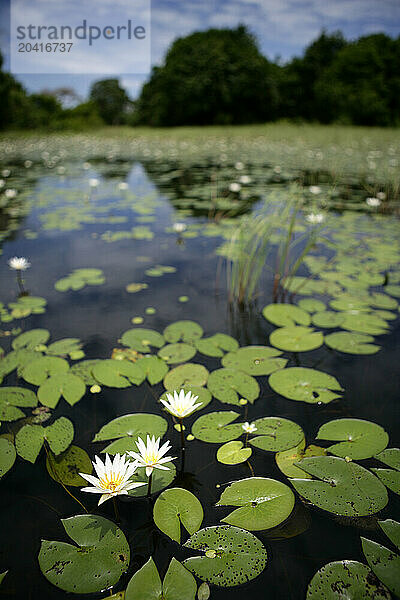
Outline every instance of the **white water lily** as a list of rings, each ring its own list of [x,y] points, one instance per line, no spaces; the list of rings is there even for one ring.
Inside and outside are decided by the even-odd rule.
[[[321,193],[321,188],[319,186],[313,185],[308,187],[311,194],[317,195]]]
[[[124,191],[128,190],[129,186],[127,182],[122,182],[118,183],[118,190],[123,191]]]
[[[252,423],[246,422],[242,424],[242,428],[244,431],[244,432],[248,434],[253,433],[258,430],[254,423]]]
[[[136,462],[138,466],[142,467],[142,466],[146,467],[146,474],[148,477],[152,474],[154,467],[163,470],[168,470],[170,469],[163,464],[175,460],[176,457],[164,456],[171,448],[170,441],[165,442],[160,448],[161,437],[156,440],[154,435],[151,439],[147,434],[147,441],[146,445],[140,436],[136,442],[139,452],[127,452]]]
[[[241,185],[239,184],[240,183],[234,182],[229,185],[229,190],[232,192],[236,193],[240,192],[241,188]]]
[[[118,495],[127,495],[129,490],[145,485],[145,482],[134,482],[130,479],[138,467],[137,463],[126,460],[126,455],[116,454],[112,463],[110,456],[106,453],[105,463],[96,455],[93,464],[94,468],[98,477],[83,473],[79,473],[81,477],[88,481],[94,487],[85,487],[80,489],[82,491],[102,494],[98,503],[98,505]]]
[[[314,224],[318,224],[323,222],[325,218],[323,214],[321,213],[311,213],[306,216],[306,219],[309,223]]]
[[[239,179],[240,183],[246,185],[251,183],[251,178],[247,175],[241,175]]]
[[[99,180],[95,178],[90,178],[89,181],[89,185],[91,188],[95,188],[98,187],[99,183]]]
[[[19,271],[24,271],[29,268],[31,264],[26,258],[22,257],[11,257],[13,258],[9,259],[8,264],[10,268]]]
[[[187,225],[185,223],[177,222],[172,225],[173,230],[177,233],[181,233],[185,231],[187,229]]]
[[[376,207],[380,206],[381,202],[382,201],[378,198],[372,197],[368,197],[366,200],[366,204],[371,207]]]
[[[379,192],[376,194],[376,198],[380,200],[385,200],[386,198],[386,193],[384,192]]]
[[[6,189],[4,193],[5,193],[6,198],[11,199],[15,198],[17,195],[17,191],[14,189],[9,188],[11,189]]]
[[[174,391],[173,394],[169,393],[166,394],[167,400],[161,399],[162,404],[163,404],[168,412],[173,415],[181,419],[193,413],[197,408],[203,404],[203,402],[195,403],[199,396],[194,396],[190,391],[185,394],[185,391],[181,388],[180,392]]]

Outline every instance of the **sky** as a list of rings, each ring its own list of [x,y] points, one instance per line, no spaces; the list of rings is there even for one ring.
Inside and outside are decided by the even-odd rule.
[[[400,0],[151,0],[151,50],[149,64],[156,65],[161,64],[167,48],[178,37],[186,35],[194,31],[205,30],[211,27],[235,27],[240,23],[244,23],[257,38],[261,52],[271,60],[279,56],[283,62],[301,54],[306,46],[318,36],[323,28],[329,33],[340,29],[348,40],[377,32],[383,32],[393,37],[400,36]],[[132,57],[129,52],[120,51],[118,55],[110,53],[104,63],[112,64],[113,74],[84,74],[85,55],[69,56],[71,70],[82,74],[18,74],[17,79],[31,92],[60,87],[73,87],[82,98],[86,97],[93,82],[107,76],[118,77],[132,98],[136,97],[148,75],[132,74]],[[73,11],[75,15],[79,7],[91,2],[96,4],[96,14],[101,14],[102,8],[112,6],[114,15],[122,22],[133,17],[136,0],[51,0],[67,23]],[[9,53],[10,2],[27,2],[28,0],[0,0],[0,47],[5,60],[5,69],[10,68]],[[45,0],[29,0],[28,4],[32,14],[39,14]]]

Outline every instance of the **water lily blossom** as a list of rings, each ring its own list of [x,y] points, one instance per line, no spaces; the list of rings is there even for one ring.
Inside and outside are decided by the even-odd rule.
[[[239,184],[240,183],[234,182],[229,185],[229,190],[232,192],[236,193],[240,192],[241,188],[241,185]]]
[[[242,428],[246,434],[248,434],[253,433],[257,431],[257,428],[254,423],[244,422],[246,423],[242,424]]]
[[[23,271],[27,270],[30,266],[31,264],[26,258],[22,257],[12,257],[8,262],[9,267],[14,270],[19,271]]]
[[[193,413],[197,408],[203,404],[203,402],[195,403],[199,396],[194,396],[190,391],[185,394],[185,390],[181,389],[180,392],[174,391],[173,396],[170,392],[166,394],[167,400],[161,399],[162,404],[163,404],[168,412],[177,418],[182,419],[187,416]]]
[[[306,216],[306,219],[309,223],[314,224],[319,224],[323,222],[325,218],[323,214],[321,213],[311,213]]]
[[[99,180],[96,178],[90,178],[89,181],[89,185],[91,188],[95,188],[98,187],[99,183]]]
[[[169,470],[169,467],[167,467],[163,464],[173,460],[177,457],[164,456],[171,448],[170,441],[165,442],[160,448],[161,437],[156,440],[154,435],[151,439],[148,434],[146,444],[139,436],[136,442],[139,452],[127,452],[136,462],[137,466],[146,467],[146,473],[147,477],[151,477],[154,467],[163,470]]]
[[[119,495],[127,495],[129,490],[145,485],[145,482],[134,482],[130,479],[138,467],[137,463],[126,460],[126,455],[116,454],[113,462],[108,454],[106,454],[105,463],[96,455],[93,464],[98,477],[83,473],[79,473],[81,477],[88,481],[94,487],[85,487],[80,490],[82,491],[102,494],[98,503],[99,505],[106,501]]]
[[[381,202],[382,201],[378,198],[372,197],[368,197],[366,200],[366,204],[371,207],[376,207],[380,206]]]
[[[311,185],[310,187],[309,185],[309,190],[311,194],[317,195],[321,193],[321,189],[320,187],[315,185]]]
[[[172,225],[172,229],[177,233],[181,233],[185,231],[187,227],[187,226],[185,223],[177,222]]]

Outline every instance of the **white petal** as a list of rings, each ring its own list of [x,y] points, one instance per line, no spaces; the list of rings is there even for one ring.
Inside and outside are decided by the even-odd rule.
[[[137,487],[142,487],[140,486],[148,485],[144,482],[133,482],[129,484],[124,488],[127,490],[133,489]]]
[[[152,474],[153,470],[153,466],[146,466],[146,476],[148,477]]]
[[[91,475],[82,473],[79,473],[80,476],[93,485],[97,487],[99,484],[99,479]]]
[[[89,487],[83,487],[85,488],[81,488],[81,491],[93,493],[98,493],[103,494],[104,492],[104,490],[99,488]]]
[[[162,470],[170,470],[170,467],[168,467],[161,465],[158,463],[154,465],[154,467]],[[147,473],[147,468],[146,471]]]
[[[103,494],[100,499],[98,503],[98,507],[99,506],[106,501],[112,498],[112,494]]]

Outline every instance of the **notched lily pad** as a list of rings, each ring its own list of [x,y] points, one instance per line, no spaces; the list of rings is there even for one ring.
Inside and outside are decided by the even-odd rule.
[[[197,323],[193,321],[187,320],[182,320],[171,324],[165,328],[163,334],[167,342],[172,343],[176,343],[180,341],[185,342],[190,344],[194,344],[197,340],[201,338],[203,334],[203,330],[201,326]]]
[[[35,393],[27,388],[8,386],[0,388],[0,421],[13,421],[25,417],[25,413],[20,408],[30,407],[31,408],[37,406],[38,401]]]
[[[351,354],[374,354],[380,350],[380,346],[373,343],[375,339],[370,335],[352,332],[336,332],[325,336],[324,340],[326,345],[331,348],[338,351]]]
[[[38,394],[39,401],[44,405],[52,408],[56,407],[61,397],[64,397],[67,402],[72,406],[80,400],[84,395],[86,391],[86,386],[81,378],[69,372],[54,375],[50,377],[39,387]]]
[[[195,438],[205,442],[214,443],[222,443],[230,441],[240,437],[243,433],[242,424],[238,423],[232,423],[241,415],[233,411],[220,411],[206,414],[199,417],[194,423],[192,427],[192,433]]]
[[[181,563],[174,558],[172,558],[163,582],[162,584],[156,565],[151,557],[144,566],[135,573],[128,584],[125,594],[125,600],[195,600],[197,587],[195,579],[188,570],[183,567]]]
[[[255,447],[268,451],[277,452],[292,448],[298,444],[304,437],[303,429],[293,421],[283,418],[277,417],[265,417],[258,419],[253,422],[257,429],[256,436],[250,439],[249,443]]]
[[[218,449],[217,454],[217,459],[219,463],[230,465],[234,465],[242,463],[247,461],[250,457],[252,453],[252,449],[244,446],[243,442],[239,441],[231,441],[224,444]]]
[[[164,386],[168,391],[179,390],[186,386],[196,386],[201,387],[206,384],[209,376],[208,370],[202,365],[194,363],[187,363],[174,368],[164,377]]]
[[[58,483],[62,482],[64,485],[80,487],[86,485],[86,481],[78,474],[81,472],[91,474],[93,469],[90,458],[85,450],[77,446],[71,445],[66,451],[56,456],[51,453],[47,456],[46,465],[49,475]]]
[[[321,426],[315,439],[341,442],[333,445],[328,448],[329,452],[343,458],[348,457],[355,460],[361,460],[371,457],[385,449],[389,441],[389,437],[383,428],[376,424],[365,420],[345,418],[333,420]]]
[[[396,596],[400,596],[400,556],[395,552],[382,545],[368,539],[361,537],[362,548],[366,559],[371,569],[382,583]]]
[[[252,403],[258,398],[260,391],[258,383],[253,377],[243,372],[230,368],[222,368],[212,372],[209,377],[207,386],[212,395],[220,401],[224,403],[232,404],[240,406],[240,396]]]
[[[310,351],[320,347],[323,343],[323,336],[321,332],[317,332],[313,329],[309,327],[293,326],[279,328],[270,334],[270,343],[274,346],[282,350],[296,352]]]
[[[174,344],[168,344],[159,350],[158,355],[163,360],[168,364],[184,363],[191,359],[195,356],[196,352],[196,348],[189,344],[183,343],[176,343]]]
[[[199,530],[204,516],[203,509],[201,504],[197,497],[187,490],[180,488],[171,488],[162,492],[156,501],[153,510],[153,515],[154,521],[157,527],[170,538],[180,543],[181,539],[181,524],[190,535]]]
[[[255,376],[268,375],[277,370],[285,367],[287,363],[287,359],[281,358],[275,358],[282,353],[274,348],[263,346],[249,346],[241,348],[234,352],[230,352],[224,356],[221,362],[224,367],[243,371],[249,375]]]
[[[93,442],[105,441],[118,439],[109,445],[102,451],[110,454],[123,453],[130,451],[137,451],[136,441],[139,436],[145,441],[147,435],[153,435],[156,437],[162,437],[166,432],[168,425],[166,420],[159,415],[144,413],[137,413],[120,416],[112,420],[101,428],[93,439]]]
[[[229,352],[237,350],[239,348],[239,344],[236,339],[228,335],[220,333],[214,335],[207,338],[202,338],[195,340],[195,345],[198,351],[207,356],[216,357],[224,357],[224,352]]]
[[[122,344],[140,352],[149,352],[151,346],[158,348],[161,348],[165,343],[163,336],[158,332],[151,329],[139,328],[133,328],[123,333],[121,337],[121,342]]]
[[[9,439],[5,438],[0,438],[0,479],[11,469],[14,464],[16,457],[16,451],[13,443]]]
[[[264,307],[262,311],[263,317],[278,327],[294,326],[297,325],[308,327],[311,321],[310,316],[308,313],[297,306],[289,304],[283,304],[277,303],[275,304],[270,304]]]
[[[97,382],[98,382],[109,387],[122,388],[131,386],[132,384],[139,385],[144,381],[145,375],[141,368],[137,364],[124,360],[119,360],[107,359],[96,363],[92,370],[93,375]]]

